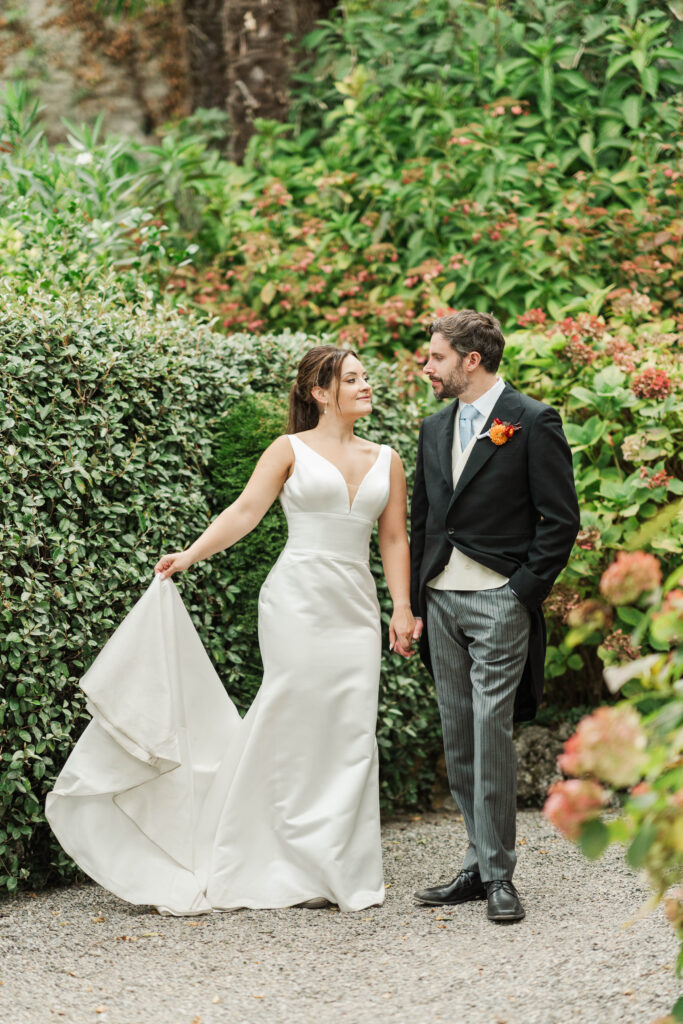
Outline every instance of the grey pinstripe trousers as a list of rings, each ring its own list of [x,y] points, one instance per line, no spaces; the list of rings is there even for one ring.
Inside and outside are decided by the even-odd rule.
[[[514,699],[527,656],[531,615],[507,585],[496,589],[477,591],[443,591],[427,588],[429,643],[442,726],[447,772],[453,798],[463,814],[469,840],[463,868],[478,868],[483,881],[512,878],[516,860],[516,754],[512,738]]]

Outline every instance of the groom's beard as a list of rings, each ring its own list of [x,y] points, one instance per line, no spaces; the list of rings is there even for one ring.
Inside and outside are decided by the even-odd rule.
[[[443,378],[432,377],[431,380],[435,397],[439,400],[443,400],[449,398],[459,398],[466,389],[468,384],[466,377],[458,367],[447,376]]]

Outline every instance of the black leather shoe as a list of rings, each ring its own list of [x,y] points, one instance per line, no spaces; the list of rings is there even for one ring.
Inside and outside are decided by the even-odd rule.
[[[477,870],[463,869],[453,881],[447,885],[439,886],[419,891],[414,894],[417,899],[426,905],[451,905],[478,899],[484,899],[486,895],[486,888]]]
[[[484,884],[488,901],[487,915],[489,920],[502,922],[522,920],[526,915],[519,899],[518,894],[512,882],[508,880],[494,880]]]

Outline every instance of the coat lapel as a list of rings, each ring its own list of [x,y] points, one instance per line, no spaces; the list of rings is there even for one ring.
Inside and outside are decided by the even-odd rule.
[[[459,403],[456,399],[443,413],[438,436],[438,456],[441,470],[451,489],[453,484],[453,459],[452,452],[455,418]]]
[[[455,488],[450,504],[449,509],[464,489],[487,462],[497,450],[497,446],[488,438],[483,438],[476,441]],[[521,413],[522,405],[515,390],[511,386],[506,384],[505,388],[495,405],[479,434],[487,432],[496,417],[504,421],[515,422]],[[451,422],[451,444],[452,440],[454,418]]]

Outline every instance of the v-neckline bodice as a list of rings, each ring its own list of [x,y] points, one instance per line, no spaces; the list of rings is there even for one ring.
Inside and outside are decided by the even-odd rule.
[[[361,479],[352,500],[350,492],[349,485],[344,475],[336,464],[304,441],[295,434],[289,435],[289,437],[294,439],[311,452],[330,466],[335,471],[342,481],[345,488],[347,500],[347,514],[351,514],[357,499],[364,484],[368,478],[376,468],[381,458],[384,445],[380,445],[377,455],[373,463]]]

